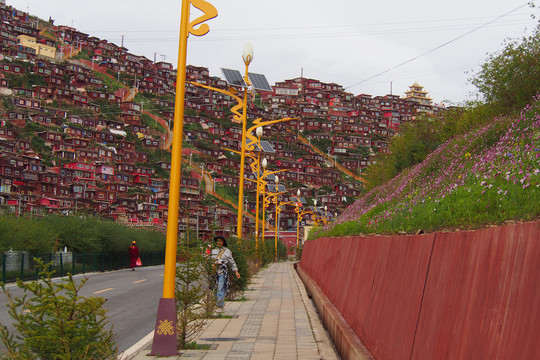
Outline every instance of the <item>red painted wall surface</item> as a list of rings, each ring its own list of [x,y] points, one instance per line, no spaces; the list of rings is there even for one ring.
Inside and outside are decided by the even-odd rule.
[[[417,342],[414,348],[413,359],[433,359],[440,354],[446,354],[447,359],[540,359],[540,342],[538,338],[540,331],[540,222],[470,232],[444,233],[437,236],[433,253],[417,334]]]
[[[540,221],[470,232],[442,233],[411,236],[385,236],[326,238],[309,241],[304,245],[300,266],[315,280],[321,289],[337,308],[367,348],[376,359],[534,359],[540,356],[540,342],[534,339],[540,332]]]

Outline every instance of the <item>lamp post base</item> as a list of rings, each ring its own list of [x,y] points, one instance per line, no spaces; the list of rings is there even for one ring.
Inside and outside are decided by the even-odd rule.
[[[154,335],[151,352],[148,356],[174,356],[178,355],[177,340],[177,334],[176,327],[177,323],[176,318],[176,302],[174,298],[160,298],[158,308],[155,327]]]

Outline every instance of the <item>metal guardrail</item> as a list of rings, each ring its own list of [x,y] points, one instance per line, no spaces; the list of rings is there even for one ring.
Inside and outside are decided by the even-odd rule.
[[[45,264],[51,263],[49,270],[55,272],[55,276],[62,277],[70,273],[73,275],[94,272],[101,272],[129,268],[130,262],[128,253],[110,253],[98,252],[80,253],[60,252],[35,255],[24,252],[5,252],[2,256],[0,279],[3,283],[7,283],[14,282],[18,279],[25,280],[34,280],[38,279],[39,271],[33,258],[41,258]],[[164,264],[165,252],[141,252],[140,256],[143,266],[151,266]]]

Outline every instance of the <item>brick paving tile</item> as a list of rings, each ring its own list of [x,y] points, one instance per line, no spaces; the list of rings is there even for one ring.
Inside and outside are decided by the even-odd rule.
[[[246,301],[227,302],[224,313],[234,317],[222,319],[210,319],[205,328],[197,339],[197,343],[211,345],[211,350],[190,350],[184,351],[174,359],[219,360],[241,360],[245,359],[258,360],[337,360],[338,358],[315,312],[314,307],[291,263],[281,262],[272,264],[254,277],[248,291],[245,292]],[[129,360],[154,360],[147,355],[151,348],[150,342]]]

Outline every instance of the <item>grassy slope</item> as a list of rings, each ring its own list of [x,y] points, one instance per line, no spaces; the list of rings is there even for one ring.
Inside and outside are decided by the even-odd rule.
[[[339,236],[374,233],[415,233],[421,229],[427,232],[440,230],[472,229],[511,221],[525,221],[538,218],[540,213],[540,96],[523,110],[518,118],[496,118],[488,125],[452,139],[441,145],[421,163],[405,171],[390,181],[370,191],[348,208],[333,224],[312,233],[311,238],[323,236]]]

